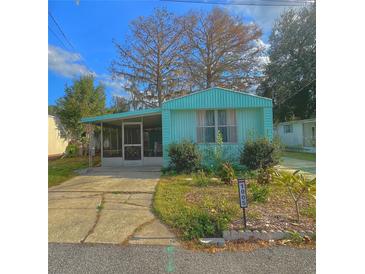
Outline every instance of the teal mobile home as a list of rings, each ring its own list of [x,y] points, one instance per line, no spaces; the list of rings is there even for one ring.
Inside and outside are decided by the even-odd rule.
[[[164,102],[161,108],[138,110],[121,113],[110,114],[94,117],[87,117],[82,119],[82,123],[89,123],[102,127],[100,136],[102,165],[107,166],[138,165],[168,165],[168,144],[185,140],[190,140],[197,144],[203,150],[208,146],[215,146],[218,132],[221,132],[223,139],[223,145],[229,153],[232,159],[237,159],[244,142],[249,138],[266,137],[271,139],[273,130],[272,113],[272,103],[270,99],[249,94],[221,88],[210,88]]]

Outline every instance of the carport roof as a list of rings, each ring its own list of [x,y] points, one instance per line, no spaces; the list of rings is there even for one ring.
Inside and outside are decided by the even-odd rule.
[[[81,121],[83,123],[94,123],[99,122],[108,121],[126,118],[130,118],[146,116],[156,114],[160,114],[161,112],[161,108],[154,108],[150,109],[147,109],[131,111],[119,113],[102,115],[101,116],[89,117],[82,118]]]

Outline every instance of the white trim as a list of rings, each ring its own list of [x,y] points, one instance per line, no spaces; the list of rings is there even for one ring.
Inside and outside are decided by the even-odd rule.
[[[219,124],[218,117],[218,110],[215,109],[214,112],[215,126],[214,124],[215,132],[215,143],[217,143],[218,131],[218,122]]]

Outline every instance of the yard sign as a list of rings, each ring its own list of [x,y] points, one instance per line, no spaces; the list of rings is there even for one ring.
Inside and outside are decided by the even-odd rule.
[[[246,187],[246,183],[245,179],[238,179],[239,196],[240,200],[240,207],[243,208],[247,208],[247,202]]]
[[[240,206],[243,210],[243,221],[244,227],[246,230],[246,214],[245,210],[247,207],[248,206],[247,201],[246,184],[246,183],[245,179],[237,179],[238,183],[239,196],[240,202]]]

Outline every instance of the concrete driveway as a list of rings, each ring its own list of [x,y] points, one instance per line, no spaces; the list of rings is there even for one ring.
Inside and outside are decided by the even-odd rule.
[[[160,175],[159,168],[132,167],[116,168],[92,168],[86,174],[78,176],[60,185],[49,189],[49,217],[48,224],[49,242],[58,243],[99,243],[122,244],[138,244],[177,245],[174,235],[152,215],[151,209],[153,194]]]
[[[304,172],[311,173],[315,175],[316,173],[316,162],[314,161],[303,160],[290,157],[282,157],[281,161],[281,165],[291,169],[295,169],[295,170],[299,169],[303,171]]]

